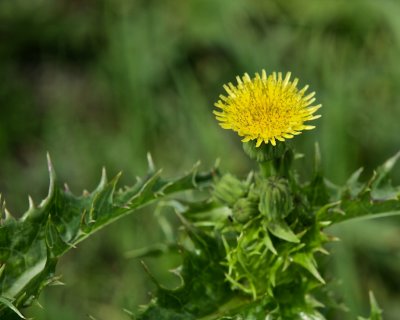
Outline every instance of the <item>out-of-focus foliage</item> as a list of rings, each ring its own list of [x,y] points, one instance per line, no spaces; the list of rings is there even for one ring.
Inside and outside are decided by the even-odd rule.
[[[150,150],[168,173],[181,171],[200,158],[208,165],[221,155],[225,168],[243,172],[249,165],[236,138],[218,128],[211,114],[212,106],[221,92],[220,86],[245,71],[252,73],[263,69],[289,71],[314,87],[323,105],[321,120],[317,130],[296,139],[297,149],[309,154],[314,141],[319,140],[325,158],[324,165],[327,176],[333,181],[342,183],[349,174],[361,165],[370,170],[400,148],[400,137],[398,133],[400,72],[398,61],[400,38],[400,4],[391,0],[376,1],[370,0],[249,1],[211,0],[174,1],[104,0],[98,1],[2,0],[0,6],[0,45],[0,189],[12,212],[23,212],[27,206],[26,193],[37,199],[44,196],[47,186],[43,157],[46,151],[50,152],[59,169],[61,180],[71,181],[71,190],[77,190],[95,184],[100,167],[105,163],[112,173],[124,169],[122,181],[145,171],[145,153]],[[64,290],[53,289],[40,300],[46,309],[37,311],[41,319],[75,319],[92,310],[97,310],[106,318],[123,317],[122,308],[131,309],[148,298],[137,292],[146,292],[150,287],[138,262],[121,258],[124,252],[159,240],[160,235],[152,231],[154,222],[150,215],[140,215],[119,223],[66,257],[60,268],[67,286]],[[343,239],[342,244],[335,244],[333,258],[337,258],[335,274],[341,273],[347,304],[359,315],[369,302],[364,292],[372,288],[388,319],[396,319],[399,310],[399,225],[388,218],[379,222],[365,221],[345,225],[335,232]],[[155,262],[150,259],[147,263],[166,268],[176,266],[177,256]],[[175,280],[161,271],[160,275],[167,283]],[[309,169],[305,161],[300,167],[302,173]],[[392,176],[398,180],[400,171],[396,168]],[[144,289],[132,292],[131,285]]]

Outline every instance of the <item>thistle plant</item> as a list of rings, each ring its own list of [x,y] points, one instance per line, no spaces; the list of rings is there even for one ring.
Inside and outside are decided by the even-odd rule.
[[[336,186],[323,177],[319,148],[315,147],[314,170],[311,181],[302,181],[293,167],[299,156],[287,140],[315,127],[304,123],[319,118],[315,113],[322,105],[314,105],[314,93],[306,94],[308,87],[297,89],[298,79],[290,80],[290,72],[283,78],[281,73],[268,75],[263,71],[252,79],[248,74],[237,78],[237,86],[230,83],[224,86],[228,96],[221,95],[214,112],[222,128],[234,130],[243,138],[243,151],[258,164],[258,169],[243,177],[221,171],[218,166],[204,173],[199,173],[196,165],[188,174],[176,179],[164,180],[149,158],[149,174],[131,187],[117,189],[118,176],[109,181],[104,171],[98,187],[92,192],[77,196],[59,185],[52,165],[49,159],[50,187],[48,197],[37,207],[31,198],[29,210],[19,219],[14,219],[3,205],[0,232],[0,319],[23,318],[23,308],[29,307],[47,285],[57,284],[56,265],[60,257],[99,229],[147,204],[158,201],[160,207],[172,207],[180,221],[173,243],[156,245],[136,252],[137,258],[156,253],[175,250],[181,253],[181,265],[174,270],[182,283],[176,288],[167,288],[160,284],[145,264],[145,269],[156,286],[156,292],[148,305],[142,306],[133,319],[145,320],[200,319],[204,320],[221,319],[329,319],[332,311],[340,306],[331,293],[330,279],[326,278],[321,263],[329,253],[325,244],[335,240],[326,229],[330,226],[353,218],[372,218],[400,214],[400,188],[391,186],[388,174],[400,156],[399,152],[376,170],[367,182],[359,182],[361,170],[357,170],[342,187]],[[371,313],[367,319],[381,320],[381,312],[371,292]]]

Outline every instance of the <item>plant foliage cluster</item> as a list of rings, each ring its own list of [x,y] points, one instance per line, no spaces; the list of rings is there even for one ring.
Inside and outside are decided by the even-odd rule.
[[[155,279],[148,267],[144,266],[157,288],[153,300],[136,315],[138,319],[270,319],[326,319],[332,309],[340,307],[330,290],[331,279],[325,279],[321,264],[328,253],[324,244],[335,239],[324,230],[329,226],[351,219],[396,215],[400,213],[400,188],[392,186],[388,174],[400,156],[400,152],[377,169],[366,183],[358,181],[362,170],[355,171],[344,186],[338,187],[326,180],[321,171],[319,152],[316,147],[314,173],[310,181],[303,182],[292,168],[292,162],[299,157],[289,148],[282,148],[278,154],[265,147],[258,149],[248,148],[247,153],[260,163],[260,171],[252,172],[243,180],[229,173],[221,174],[217,167],[206,173],[199,173],[196,166],[188,174],[176,179],[164,180],[149,159],[149,174],[131,187],[117,189],[118,175],[109,182],[104,170],[97,188],[92,193],[85,192],[80,196],[73,195],[66,186],[60,187],[49,159],[50,185],[48,196],[37,206],[30,198],[30,209],[19,219],[12,218],[3,203],[0,233],[0,293],[0,319],[23,318],[23,310],[34,302],[45,287],[60,283],[55,268],[60,257],[96,231],[139,208],[155,201],[174,208],[181,225],[173,243],[168,243],[165,250],[179,250],[183,263],[173,271],[182,282],[177,288],[166,288]],[[380,319],[381,312],[371,294],[371,320]],[[150,248],[140,255],[152,254],[155,250]]]

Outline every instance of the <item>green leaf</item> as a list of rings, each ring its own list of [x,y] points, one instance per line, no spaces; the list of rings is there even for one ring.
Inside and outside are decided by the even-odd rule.
[[[4,305],[8,308],[10,309],[21,318],[24,319],[26,319],[20,312],[12,303],[10,300],[2,296],[0,298],[0,303]]]
[[[378,167],[376,171],[376,174],[373,179],[372,184],[372,189],[374,189],[380,186],[384,180],[400,158],[400,151],[392,157],[388,159],[385,163]]]
[[[372,291],[370,291],[369,294],[370,303],[371,307],[370,315],[368,318],[358,317],[358,320],[382,320],[382,311],[377,303],[377,302]]]
[[[295,255],[294,254],[293,261],[296,263],[300,265],[306,269],[319,281],[324,284],[325,284],[325,282],[318,271],[315,260],[311,254],[303,253],[299,253]]]
[[[172,289],[165,288],[157,283],[157,299],[153,300],[149,306],[139,315],[138,320],[148,320],[157,319],[161,320],[178,319],[197,319],[211,313],[233,296],[225,279],[224,268],[221,267],[221,262],[225,256],[225,251],[222,244],[222,240],[217,237],[212,237],[192,225],[182,217],[181,218],[192,245],[187,248],[182,247],[182,255],[183,263],[177,270],[182,283],[178,288]]]
[[[275,236],[281,239],[291,242],[296,243],[300,242],[300,241],[287,224],[284,220],[279,220],[278,219],[267,222],[266,225],[269,231]]]
[[[370,291],[369,294],[371,309],[370,319],[373,320],[382,320],[382,311],[379,306],[372,291]]]
[[[55,257],[59,256],[64,251],[67,244],[65,243],[60,234],[56,226],[52,221],[51,219],[51,215],[49,215],[48,220],[45,227],[45,238],[47,247],[50,249],[49,252],[51,254]]]
[[[55,171],[48,156],[48,165],[50,180],[48,196],[37,206],[29,198],[29,208],[19,221],[12,218],[4,206],[0,207],[5,218],[1,220],[0,231],[0,260],[3,264],[0,279],[0,294],[9,301],[13,301],[13,305],[17,308],[28,306],[37,298],[44,287],[58,282],[55,272],[55,268],[60,257],[80,242],[107,225],[139,208],[149,204],[155,200],[175,192],[198,189],[206,185],[212,179],[213,173],[197,174],[197,166],[185,175],[176,179],[165,180],[160,177],[160,171],[156,171],[151,166],[151,172],[132,187],[121,190],[116,190],[120,173],[109,182],[104,168],[98,187],[91,193],[85,192],[80,196],[73,195],[68,188],[62,188],[57,181]],[[0,318],[9,313],[10,307],[4,302],[0,307]]]
[[[363,168],[360,168],[354,172],[347,181],[345,185],[345,186],[349,191],[352,196],[357,196],[355,195],[359,194],[362,189],[363,186],[362,185],[359,181],[360,176],[363,171]]]
[[[327,220],[336,223],[352,219],[380,217],[391,215],[396,215],[400,208],[400,189],[392,187],[389,180],[387,180],[388,174],[400,157],[400,152],[388,160],[375,171],[373,175],[367,183],[362,184],[358,182],[361,173],[361,169],[357,170],[348,180],[345,187],[342,191],[339,200],[326,205],[319,210],[318,214],[319,220]]]
[[[265,245],[268,249],[276,255],[278,254],[272,242],[267,230],[266,230],[263,238]]]
[[[385,215],[389,213],[393,214],[395,212],[400,210],[400,199],[376,199],[372,197],[370,191],[366,191],[356,197],[352,198],[345,196],[342,199],[340,203],[335,206],[332,210],[336,210],[345,214],[337,214],[327,219],[331,220],[336,223],[356,218],[364,217],[371,217],[381,215]]]

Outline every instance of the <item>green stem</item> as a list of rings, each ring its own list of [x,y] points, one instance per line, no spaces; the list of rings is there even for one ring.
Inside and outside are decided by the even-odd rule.
[[[276,174],[276,171],[273,165],[273,162],[271,161],[262,161],[264,162],[259,162],[259,164],[260,172],[263,177],[267,178],[271,176]]]

